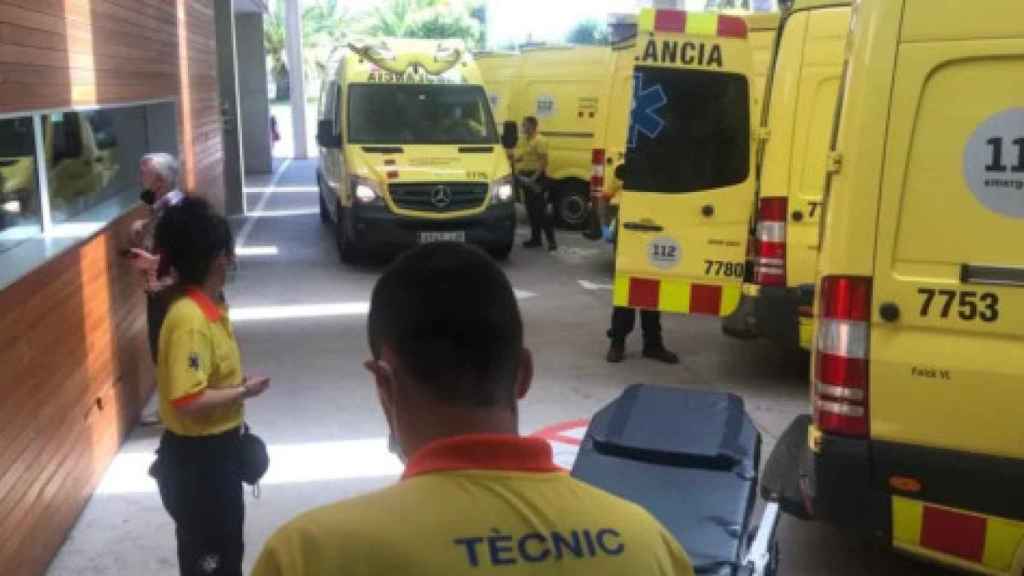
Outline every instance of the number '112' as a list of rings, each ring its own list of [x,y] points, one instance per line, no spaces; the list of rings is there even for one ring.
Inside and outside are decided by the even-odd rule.
[[[995,137],[987,140],[987,144],[992,148],[992,162],[985,167],[986,171],[995,172],[1007,172],[1008,168],[1003,162],[1003,153],[1004,139],[1001,137]],[[1012,140],[1012,143],[1017,147],[1018,153],[1018,159],[1016,164],[1011,168],[1012,172],[1024,172],[1024,137]]]

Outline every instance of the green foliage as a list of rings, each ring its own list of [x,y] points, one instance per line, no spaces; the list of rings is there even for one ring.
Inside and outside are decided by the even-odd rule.
[[[464,40],[470,48],[480,47],[484,39],[484,21],[487,15],[484,0],[384,0],[371,10],[360,14],[353,14],[343,6],[344,0],[318,0],[305,3],[301,16],[303,33],[304,71],[306,78],[315,84],[328,72],[327,68],[334,53],[343,46],[353,34],[414,38],[458,38]],[[286,43],[285,0],[273,0],[270,12],[264,17],[264,40],[269,62],[270,72],[283,95],[287,89],[288,68]]]
[[[580,22],[569,32],[566,38],[567,42],[580,45],[607,45],[610,41],[607,26],[597,20],[592,19],[588,19]]]
[[[458,38],[463,40],[471,47],[478,47],[482,39],[483,24],[473,13],[486,16],[479,3],[469,6],[465,3],[448,0],[387,0],[380,5],[376,6],[364,21],[363,30],[367,35],[407,38]]]

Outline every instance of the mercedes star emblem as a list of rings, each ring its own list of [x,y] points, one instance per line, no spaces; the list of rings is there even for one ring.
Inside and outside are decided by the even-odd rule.
[[[436,187],[432,190],[430,198],[433,205],[438,208],[444,208],[450,205],[452,198],[451,190],[446,186],[442,185]]]

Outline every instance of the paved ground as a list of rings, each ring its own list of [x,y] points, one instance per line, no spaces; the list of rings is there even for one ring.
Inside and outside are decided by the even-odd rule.
[[[247,570],[272,529],[300,511],[388,484],[400,473],[400,464],[385,450],[385,428],[370,380],[360,366],[367,353],[364,322],[368,296],[381,267],[351,268],[339,264],[330,232],[318,222],[313,162],[293,162],[279,168],[271,189],[269,179],[249,182],[248,210],[260,216],[239,221],[240,265],[228,292],[247,371],[272,376],[272,390],[248,406],[248,421],[271,445],[272,465],[259,500],[247,497]],[[665,317],[665,341],[684,358],[681,366],[663,366],[639,357],[639,335],[630,341],[627,362],[614,366],[603,362],[610,309],[611,252],[607,247],[564,232],[558,254],[517,249],[504,267],[520,295],[529,346],[535,353],[537,379],[521,410],[523,431],[531,432],[557,422],[586,418],[631,383],[644,382],[732,391],[741,394],[765,439],[765,456],[790,420],[807,406],[804,360],[761,342],[737,342],[723,336],[715,319]],[[50,570],[49,575],[175,574],[173,526],[160,505],[153,481],[145,475],[160,430],[139,428],[130,437]],[[939,572],[845,537],[830,527],[785,519],[780,529],[783,575],[925,575]]]

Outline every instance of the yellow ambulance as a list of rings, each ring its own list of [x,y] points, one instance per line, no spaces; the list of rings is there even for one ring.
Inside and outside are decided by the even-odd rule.
[[[796,0],[782,22],[780,38],[773,61],[768,92],[759,130],[759,169],[758,198],[752,245],[752,269],[748,270],[743,301],[738,311],[724,325],[727,333],[746,336],[761,335],[791,347],[811,348],[811,318],[822,199],[828,143],[832,133],[849,23],[850,0]]]
[[[610,81],[608,92],[610,104],[604,123],[596,129],[592,153],[591,193],[594,198],[601,198],[615,206],[619,201],[618,193],[623,183],[614,176],[615,168],[624,162],[626,141],[632,97],[632,71],[634,63],[635,38],[628,38],[612,46]],[[742,18],[748,27],[747,40],[752,52],[751,105],[754,110],[761,111],[776,33],[780,22],[780,14],[776,12],[764,13],[735,13],[724,12],[723,14]],[[753,115],[751,120],[758,124],[760,115]],[[606,216],[605,223],[612,218]]]
[[[814,358],[811,390],[813,414],[797,419],[779,440],[764,475],[765,491],[781,499],[785,510],[802,517],[826,521],[883,539],[899,550],[924,559],[978,573],[1014,576],[1024,574],[1024,319],[1024,89],[1024,5],[1018,0],[861,0],[854,3],[837,127],[828,157],[821,246],[817,267]]]
[[[516,220],[511,172],[504,146],[514,145],[514,132],[498,133],[483,82],[473,58],[460,41],[376,39],[351,43],[342,53],[335,75],[323,83],[318,124],[320,211],[324,222],[333,222],[341,261],[357,261],[370,252],[393,252],[415,244],[439,241],[464,241],[482,246],[498,259],[506,258],[513,247]]]
[[[482,77],[495,121],[498,125],[502,125],[507,120],[518,122],[522,119],[510,116],[510,102],[521,78],[522,57],[520,53],[507,51],[476,51],[473,57]]]
[[[569,228],[580,228],[588,224],[590,199],[591,151],[595,132],[603,126],[609,110],[608,97],[612,52],[608,46],[582,46],[557,45],[525,48],[517,55],[506,53],[485,53],[476,55],[497,118],[518,121],[529,115],[539,119],[539,133],[548,140],[549,152],[547,176],[552,179],[556,223]]]
[[[632,103],[623,164],[615,169],[615,176],[623,182],[618,218],[614,305],[677,313],[729,315],[739,303],[746,253],[745,249],[755,185],[754,152],[752,133],[754,70],[747,26],[742,18],[720,14],[646,9],[638,17],[638,34],[633,48]]]

